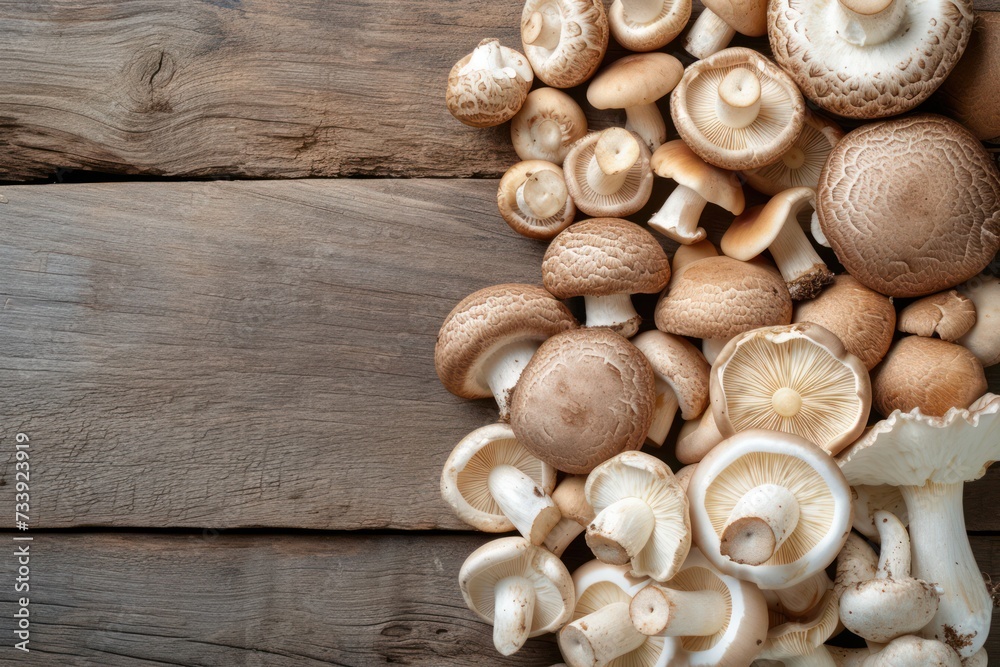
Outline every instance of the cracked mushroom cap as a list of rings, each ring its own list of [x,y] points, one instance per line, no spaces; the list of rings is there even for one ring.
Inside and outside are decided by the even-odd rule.
[[[995,112],[1000,106],[1000,61],[994,56],[1000,49],[1000,12],[976,12],[973,31],[964,54],[939,90],[941,98],[951,115],[957,119],[979,139],[996,143],[1000,140],[1000,116]]]
[[[759,192],[769,195],[775,195],[786,189],[801,186],[816,188],[823,167],[833,146],[845,135],[842,129],[831,121],[807,110],[805,114],[802,132],[789,149],[775,162],[760,168],[741,172],[750,186]]]
[[[541,160],[527,160],[514,165],[506,171],[498,186],[497,201],[500,214],[512,229],[522,235],[537,240],[550,240],[572,223],[576,213],[576,208],[566,189],[562,170],[558,165]]]
[[[690,18],[692,9],[690,0],[662,0],[658,2],[636,3],[625,0],[615,0],[608,11],[608,16],[611,33],[619,44],[630,51],[642,52],[653,51],[664,46],[673,40],[686,26]]]
[[[744,191],[735,173],[710,165],[703,160],[681,140],[674,140],[663,144],[653,153],[651,160],[651,168],[656,175],[669,179],[696,192],[707,201],[737,215],[743,212],[745,205]]]
[[[609,42],[609,29],[603,2],[596,0],[526,0],[522,14],[521,35],[524,49],[532,68],[542,82],[556,88],[569,88],[579,85],[591,77],[602,61]]]
[[[686,420],[696,419],[705,411],[709,401],[709,373],[711,368],[700,351],[686,339],[657,330],[649,330],[635,337],[632,342],[648,359],[658,379],[667,384],[676,396],[682,418]]]
[[[840,625],[838,599],[832,590],[826,594],[823,603],[813,618],[803,621],[783,623],[770,629],[767,634],[767,640],[758,656],[763,659],[782,660],[790,660],[800,656],[809,656],[828,639],[835,634]],[[828,664],[818,660],[816,664]]]
[[[671,96],[671,114],[676,128],[684,142],[705,161],[724,169],[743,170],[760,168],[776,161],[791,148],[802,130],[805,108],[802,97],[792,80],[768,58],[748,48],[732,47],[689,65]]]
[[[993,258],[1000,247],[1000,172],[980,143],[959,124],[940,116],[924,114],[896,120],[869,124],[852,131],[834,147],[821,176],[817,196],[817,212],[822,231],[842,264],[857,280],[879,293],[896,297],[922,296],[948,289],[978,274]],[[878,172],[877,185],[870,177]]]
[[[945,341],[954,342],[967,333],[976,322],[976,308],[972,301],[955,290],[951,290],[920,299],[903,309],[898,318],[898,327],[900,331],[925,337],[932,337],[936,336]]]
[[[475,127],[493,127],[511,119],[520,109],[526,98],[534,77],[527,59],[515,50],[500,45],[496,38],[483,39],[474,51],[457,62],[450,71],[446,96],[446,104],[452,115],[463,123]]]
[[[960,293],[970,299],[975,304],[977,319],[971,330],[962,337],[958,342],[970,350],[981,362],[986,367],[1000,363],[1000,277],[984,273],[973,278],[957,288]]]
[[[553,88],[540,88],[530,92],[521,108],[511,121],[511,140],[515,151],[522,160],[543,160],[561,165],[573,143],[587,134],[588,125],[583,110],[568,94]]]
[[[637,106],[652,104],[672,91],[682,77],[684,66],[674,57],[668,54],[656,52],[628,55],[606,66],[590,83],[587,90],[587,100],[596,109],[624,109]]]
[[[639,211],[648,201],[652,191],[653,175],[649,165],[650,152],[645,143],[630,132],[621,128],[612,127],[599,132],[593,132],[573,144],[563,163],[567,187],[578,208],[588,215],[596,217],[615,217],[631,215]],[[622,182],[609,193],[605,194],[595,189],[588,177],[588,171],[599,166]]]

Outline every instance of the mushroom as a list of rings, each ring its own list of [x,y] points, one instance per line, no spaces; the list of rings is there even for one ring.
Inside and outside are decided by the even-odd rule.
[[[808,322],[798,324],[761,328],[739,335],[727,344],[712,368],[710,391],[716,424],[721,434],[727,437],[746,430],[762,429],[798,435],[834,455],[854,441],[865,428],[870,410],[872,391],[867,370],[859,360],[845,350],[839,339],[821,326]]]
[[[488,542],[474,551],[464,562],[459,575],[460,588],[468,608],[494,627],[493,638],[495,648],[505,657],[519,650],[527,639],[557,630],[569,620],[574,610],[574,590],[572,577],[558,557],[520,537],[507,537]]]
[[[684,50],[696,58],[704,59],[718,52],[729,44],[736,32],[752,37],[763,36],[767,30],[767,3],[760,0],[706,0],[704,9],[689,30],[684,42]]]
[[[817,213],[822,230],[841,263],[852,276],[876,292],[895,297],[917,297],[946,290],[974,276],[988,264],[1000,248],[1000,172],[980,143],[960,125],[939,115],[924,114],[864,125],[845,136],[832,150],[821,177],[817,194]],[[871,173],[879,173],[878,187],[872,187]]]
[[[691,0],[615,0],[608,11],[608,16],[611,33],[618,43],[628,50],[639,52],[655,51],[669,43],[684,29],[691,15]]]
[[[796,187],[784,191],[771,198],[766,205],[749,209],[737,217],[723,236],[721,242],[721,248],[724,254],[742,261],[748,261],[768,249],[785,281],[792,299],[798,301],[811,299],[818,295],[824,286],[832,282],[833,274],[815,251],[796,217],[806,207],[815,207],[815,191],[809,187]]]
[[[834,661],[829,664],[841,667],[974,667],[972,662],[960,660],[957,653],[948,646],[940,642],[907,635],[895,639],[883,648],[874,653],[867,649],[857,649],[834,647],[827,647]],[[985,667],[985,662],[980,667]]]
[[[687,496],[665,463],[643,452],[626,451],[599,465],[589,474],[585,490],[587,499],[597,515],[587,528],[586,541],[595,556],[603,562],[615,565],[630,564],[633,576],[648,576],[658,581],[667,581],[677,573],[690,549],[691,537]]]
[[[873,485],[852,485],[853,511],[853,528],[870,540],[878,544],[880,535],[875,523],[874,514],[881,509],[890,512],[906,526],[908,519],[905,502],[899,489],[890,485]]]
[[[549,495],[555,486],[556,470],[533,456],[518,443],[508,424],[496,423],[476,429],[460,441],[446,461],[440,483],[441,495],[463,521],[480,530],[497,533],[515,529],[533,544],[539,545],[561,518],[559,510]]]
[[[962,346],[941,340],[916,336],[908,336],[896,342],[880,365],[873,371],[871,385],[874,406],[879,413],[886,416],[895,410],[907,411],[918,407],[925,416],[942,416],[951,408],[966,408],[987,391],[988,386],[983,367],[972,353]]]
[[[624,129],[612,127],[600,132],[592,133],[577,141],[571,148],[564,162],[564,170],[568,190],[579,210],[593,217],[607,216],[616,217],[630,215],[640,210],[647,202],[651,194],[653,177],[649,165],[650,154],[644,143],[640,141],[630,132]]]
[[[656,378],[656,401],[653,420],[647,439],[657,446],[661,446],[669,433],[678,407],[684,419],[695,419],[704,412],[709,400],[709,375],[710,367],[698,349],[685,339],[655,330],[651,330],[638,335],[632,342],[649,360]]]
[[[799,583],[790,587],[780,589],[763,591],[769,609],[772,613],[779,614],[785,619],[794,620],[802,620],[813,616],[819,609],[825,598],[826,593],[833,587],[833,583],[824,571],[820,571]]]
[[[679,469],[674,475],[678,483],[686,494],[691,477],[696,469],[696,464],[690,464]]]
[[[543,160],[561,165],[573,143],[586,135],[588,126],[583,110],[570,96],[560,90],[545,87],[530,92],[521,108],[511,121],[511,140],[515,151],[522,160]]]
[[[524,102],[533,81],[533,73],[527,59],[515,50],[502,46],[496,38],[483,39],[473,52],[457,62],[450,71],[446,96],[446,104],[452,115],[463,123],[475,127],[492,127],[510,120],[518,111]]]
[[[539,160],[529,160],[515,164],[506,171],[498,186],[497,203],[501,216],[513,230],[526,237],[539,240],[550,240],[574,221],[576,209],[566,187],[562,169],[555,164]]]
[[[972,29],[972,1],[964,0],[775,0],[769,4],[767,21],[771,48],[777,61],[792,77],[808,98],[827,111],[852,118],[880,118],[900,114],[920,104],[943,82],[964,51]]]
[[[912,577],[936,583],[942,591],[937,615],[919,634],[947,643],[963,657],[972,656],[982,647],[989,633],[992,603],[969,544],[964,521],[962,492],[964,483],[982,477],[990,463],[1000,458],[1000,396],[985,394],[967,409],[951,409],[942,417],[927,416],[916,410],[906,413],[896,410],[838,457],[841,469],[852,484],[899,486],[908,510],[912,560]]]
[[[542,341],[555,334],[577,326],[576,320],[565,306],[542,288],[521,284],[505,284],[482,289],[463,299],[446,317],[438,334],[434,358],[437,374],[446,389],[457,396],[470,399],[494,397],[499,407],[501,420],[507,420],[509,395],[525,366]]]
[[[960,293],[970,299],[976,307],[977,321],[968,333],[957,341],[971,351],[985,367],[1000,363],[1000,277],[984,273],[971,279],[957,288]]]
[[[672,287],[683,270],[688,266],[701,259],[718,256],[718,252],[712,243],[706,239],[692,244],[681,244],[675,251],[671,263],[672,272],[668,287]]]
[[[842,129],[831,121],[806,109],[802,131],[791,147],[778,160],[767,166],[741,172],[749,185],[761,193],[773,196],[786,189],[803,186],[813,188],[817,187],[821,171],[832,148],[844,135]]]
[[[511,404],[511,425],[517,439],[533,454],[562,471],[575,474],[588,473],[600,463],[623,451],[638,449],[644,441],[650,425],[655,401],[655,379],[649,363],[638,349],[618,334],[602,329],[582,329],[563,332],[543,343],[525,370],[513,394]]]
[[[626,113],[626,128],[641,137],[649,151],[656,150],[665,140],[667,132],[664,121],[656,102],[673,90],[683,75],[683,66],[674,56],[660,52],[628,55],[605,67],[590,83],[587,90],[587,101],[597,109],[624,109]]]
[[[849,487],[836,462],[824,451],[798,436],[762,430],[744,431],[724,441],[714,448],[699,462],[688,489],[693,537],[696,545],[715,566],[725,573],[756,584],[763,589],[789,588],[815,575],[834,561],[850,532],[851,510]]]
[[[832,284],[812,300],[797,303],[793,317],[794,323],[812,322],[829,330],[840,339],[847,351],[859,358],[868,370],[874,368],[886,354],[892,342],[896,324],[896,313],[891,299],[869,289],[847,274],[834,276]]]
[[[680,140],[675,140],[658,147],[651,158],[651,167],[656,175],[674,180],[677,185],[660,208],[649,220],[650,227],[683,245],[689,245],[703,241],[707,235],[705,229],[699,226],[700,217],[706,205],[711,202],[735,214],[741,213],[745,205],[743,189],[735,174],[707,164]]]
[[[898,318],[898,327],[900,331],[926,337],[936,336],[946,341],[954,342],[967,333],[976,322],[976,310],[973,302],[955,290],[951,290],[920,299],[903,309]]]
[[[584,531],[589,523],[593,520],[595,513],[586,500],[584,489],[586,481],[586,476],[580,475],[569,475],[555,489],[550,496],[559,509],[562,517],[545,538],[543,544],[547,549],[557,556],[561,556],[576,537]]]
[[[526,0],[521,19],[521,36],[525,52],[534,72],[545,84],[558,88],[570,88],[578,85],[590,78],[601,63],[608,45],[609,30],[603,2],[596,0]]]
[[[692,464],[700,462],[710,450],[721,442],[724,438],[715,424],[713,409],[706,409],[698,420],[689,420],[684,423],[679,434],[675,449],[675,456],[681,463]]]
[[[787,667],[834,667],[835,663],[823,642],[836,633],[839,623],[837,599],[833,591],[829,591],[826,595],[821,607],[810,620],[787,622],[771,628],[767,634],[767,639],[758,657],[764,659],[779,660]]]
[[[608,328],[626,337],[634,335],[642,321],[631,301],[631,294],[660,292],[668,283],[670,276],[669,261],[661,246],[651,234],[634,223],[614,218],[594,218],[570,226],[553,240],[544,256],[542,264],[543,284],[550,293],[559,298],[584,297],[586,309],[586,327],[591,328]]]
[[[768,58],[750,49],[735,46],[688,66],[671,96],[671,113],[676,129],[689,148],[707,162],[721,168],[735,170],[755,169],[775,162],[793,146],[803,127],[805,107],[802,97],[792,80]]]
[[[1000,118],[995,111],[1000,105],[1000,64],[995,56],[1000,47],[1000,13],[988,12],[975,12],[974,27],[965,52],[939,90],[941,98],[950,114],[958,120],[979,139],[996,143],[1000,140]],[[612,31],[614,34],[614,25],[612,20]]]

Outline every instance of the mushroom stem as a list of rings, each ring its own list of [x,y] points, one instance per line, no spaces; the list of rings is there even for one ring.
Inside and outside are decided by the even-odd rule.
[[[698,421],[692,420],[685,422],[680,431],[675,449],[675,455],[680,462],[686,464],[692,464],[700,462],[711,450],[724,439],[715,422],[713,408],[709,406]]]
[[[499,408],[501,422],[509,419],[509,402],[510,394],[517,382],[524,368],[539,346],[532,342],[522,341],[504,346],[496,352],[486,361],[485,370],[485,376]]]
[[[590,328],[609,328],[628,338],[637,333],[641,318],[635,310],[629,294],[616,294],[607,296],[585,296],[586,326]]]
[[[901,0],[839,0],[840,13],[837,34],[848,43],[860,47],[870,46],[883,43],[898,33],[903,25],[906,15],[906,3]]]
[[[599,195],[609,195],[619,191],[627,179],[631,169],[640,158],[641,152],[639,144],[632,133],[622,128],[610,128],[603,131],[595,146],[595,152],[588,165],[586,177],[588,185]]]
[[[706,7],[698,17],[690,29],[684,43],[684,50],[696,58],[704,59],[726,47],[734,36],[736,31],[720,17]]]
[[[663,11],[664,4],[663,0],[621,0],[624,15],[630,22],[642,24],[649,23],[660,16]]]
[[[471,72],[485,70],[491,71],[504,70],[503,59],[499,41],[495,40],[483,41],[472,52],[469,62],[461,69],[460,73],[464,75]],[[512,78],[517,75],[512,68],[505,68],[511,72],[507,75]]]
[[[653,229],[684,245],[692,244],[703,240],[706,236],[706,230],[698,226],[701,215],[708,201],[696,191],[683,185],[678,184],[660,208],[648,221],[649,226]]]
[[[678,407],[678,397],[669,384],[657,377],[656,382],[656,402],[654,407],[653,418],[648,434],[647,439],[657,446],[662,446],[672,426]]]
[[[851,533],[840,553],[837,560],[836,588],[838,595],[847,589],[874,578],[876,573],[877,557],[873,549],[858,535]]]
[[[793,214],[785,223],[768,248],[794,300],[800,300],[812,298],[818,294],[822,287],[832,281],[833,275],[813,247]]]
[[[879,533],[881,546],[875,578],[900,580],[910,578],[911,561],[910,540],[906,529],[900,520],[893,514],[884,510],[880,510],[875,513],[875,523]]]
[[[543,11],[536,11],[531,14],[522,29],[522,38],[525,44],[552,50],[558,45],[560,39],[562,26],[561,17],[557,12],[551,13]]]
[[[535,482],[532,478],[514,466],[502,464],[494,467],[488,475],[488,489],[503,513],[513,524],[516,530],[534,545],[540,545],[562,516],[551,498]]]
[[[511,655],[521,648],[529,636],[531,630],[536,597],[534,586],[522,576],[510,576],[499,581],[495,586],[494,627],[493,638],[495,648],[504,656]]]
[[[545,219],[555,215],[564,209],[568,193],[564,179],[554,171],[544,169],[531,174],[516,190],[516,200],[522,215],[539,219]]]
[[[561,556],[572,542],[584,531],[585,527],[579,523],[569,518],[563,517],[552,529],[542,542],[543,546],[556,556]]]
[[[629,615],[629,604],[625,602],[617,602],[607,605],[565,626],[559,633],[559,645],[562,655],[569,665],[599,666],[604,665],[639,648],[646,640],[646,636],[640,633],[633,627]]]
[[[799,520],[799,504],[794,495],[786,488],[773,484],[763,484],[748,491],[735,505],[728,519],[721,538],[721,553],[737,563],[753,565],[759,565],[770,559],[793,532]]]
[[[632,131],[641,137],[650,150],[654,151],[666,141],[667,130],[663,117],[655,102],[626,108],[626,120],[625,129]]]
[[[563,138],[563,131],[559,122],[551,118],[545,118],[531,126],[530,130],[530,134],[533,141],[544,153],[549,154],[557,153],[561,149]]]
[[[741,129],[753,123],[759,115],[761,100],[761,89],[759,80],[754,73],[743,67],[737,67],[728,73],[719,86],[716,107],[717,116],[720,122],[733,129]]]
[[[626,565],[639,553],[649,540],[655,524],[655,517],[650,507],[644,501],[630,496],[611,504],[598,514],[587,529],[586,541],[596,557],[603,562],[615,565]]]
[[[632,600],[629,610],[633,625],[642,635],[657,636],[686,637],[711,635],[719,631],[727,622],[727,613],[725,599],[721,593],[713,590],[684,591],[653,584],[639,591]]]
[[[812,235],[816,243],[827,248],[831,247],[829,242],[823,232],[818,217],[818,213],[814,209],[810,219],[810,227]]]
[[[731,338],[727,338],[723,339],[703,339],[702,344],[702,352],[709,364],[714,364],[716,359]]]

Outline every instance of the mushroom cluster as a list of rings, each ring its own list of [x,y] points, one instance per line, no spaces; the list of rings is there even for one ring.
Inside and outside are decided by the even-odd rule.
[[[961,490],[1000,458],[1000,397],[990,393],[984,368],[1000,362],[1000,279],[993,273],[1000,242],[1000,171],[980,140],[1000,139],[995,105],[962,104],[964,81],[975,81],[980,100],[1000,99],[995,52],[1000,23],[989,16],[974,23],[970,0],[711,0],[690,27],[680,50],[660,51],[682,33],[693,13],[687,0],[581,0],[526,0],[520,26],[523,54],[488,38],[455,65],[448,80],[447,107],[464,124],[486,128],[507,122],[519,162],[506,169],[496,197],[501,218],[518,234],[547,244],[537,283],[488,286],[463,299],[442,323],[433,359],[441,383],[459,398],[495,400],[498,418],[461,439],[445,462],[440,495],[462,521],[483,532],[518,534],[489,541],[467,557],[459,583],[469,609],[492,626],[496,650],[510,656],[534,636],[554,632],[566,666],[577,666],[984,665],[993,604],[966,537]],[[961,122],[927,112],[886,119],[915,108],[954,70],[941,98]],[[774,57],[728,43],[736,33],[769,37]],[[618,110],[620,123],[589,132],[585,109]],[[844,628],[868,643],[864,650],[826,644]],[[605,63],[610,37],[634,53]],[[725,232],[705,223],[705,210],[733,221]],[[593,558],[570,574],[565,553]],[[849,133],[815,109],[851,118]]]

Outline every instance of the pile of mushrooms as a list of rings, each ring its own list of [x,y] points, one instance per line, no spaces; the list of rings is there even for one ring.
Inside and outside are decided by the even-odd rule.
[[[989,392],[984,367],[1000,363],[1000,284],[994,259],[1000,246],[1000,171],[980,140],[1000,139],[995,106],[967,103],[960,81],[976,81],[978,99],[1000,101],[999,20],[974,17],[969,0],[712,0],[668,55],[692,17],[686,0],[565,0],[526,0],[521,22],[522,51],[487,38],[452,68],[445,101],[454,117],[475,128],[509,123],[518,162],[507,169],[496,196],[500,216],[520,235],[548,244],[535,284],[502,284],[474,291],[447,314],[437,339],[434,364],[442,384],[459,398],[495,400],[498,421],[476,429],[454,447],[441,476],[441,496],[462,521],[483,532],[516,534],[485,543],[468,557],[459,574],[461,591],[472,612],[491,625],[497,652],[512,655],[532,637],[555,632],[566,666],[984,665],[993,603],[966,536],[961,490],[1000,458],[1000,397]],[[910,112],[940,87],[955,68],[939,99],[967,127],[945,116]],[[618,110],[619,124],[589,132],[585,108]],[[737,34],[768,37],[773,57],[729,42]],[[863,649],[826,644],[846,627]],[[733,221],[725,232],[703,223],[708,209]],[[611,38],[636,53],[604,62]],[[570,573],[564,554],[589,553],[594,558]],[[632,300],[635,294],[659,294],[654,310]]]

